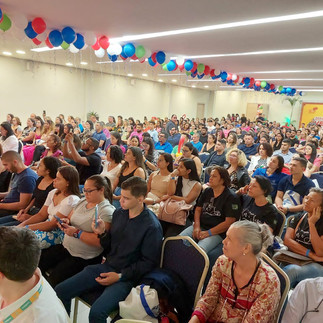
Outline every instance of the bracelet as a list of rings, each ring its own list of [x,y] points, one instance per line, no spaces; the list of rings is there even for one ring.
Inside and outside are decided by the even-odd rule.
[[[309,254],[311,250],[309,249],[307,249],[306,254],[305,253],[306,257],[309,257]]]
[[[175,177],[171,177],[171,180],[175,180],[176,178]]]
[[[84,231],[80,230],[79,231],[77,234],[77,239],[80,239],[81,235],[83,232]]]
[[[122,274],[120,273],[118,273],[119,278],[119,282],[122,278]]]
[[[209,236],[212,236],[212,233],[210,229],[206,232],[208,232]]]
[[[28,230],[29,226],[30,225],[25,225],[25,229],[26,227]]]
[[[144,162],[145,166],[147,163],[147,158]]]

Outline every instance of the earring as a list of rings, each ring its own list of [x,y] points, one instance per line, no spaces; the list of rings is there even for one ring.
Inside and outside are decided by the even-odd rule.
[[[243,253],[243,257],[244,256],[247,254]]]

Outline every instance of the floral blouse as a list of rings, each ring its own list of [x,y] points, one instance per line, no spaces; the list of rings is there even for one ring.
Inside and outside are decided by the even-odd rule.
[[[223,255],[217,260],[212,270],[212,275],[205,293],[199,301],[193,314],[197,316],[201,323],[210,322],[225,322],[229,323],[248,322],[250,323],[259,322],[265,323],[274,322],[275,315],[280,299],[280,282],[274,270],[267,264],[261,260],[255,273],[249,284],[242,288],[240,293],[236,293],[236,287],[234,283],[232,275],[234,262]]]

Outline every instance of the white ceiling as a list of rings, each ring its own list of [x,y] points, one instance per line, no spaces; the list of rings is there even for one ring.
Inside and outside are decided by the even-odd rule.
[[[195,27],[308,12],[312,11],[323,10],[323,0],[242,0],[238,1],[208,0],[165,0],[161,1],[153,0],[120,0],[116,1],[106,0],[1,0],[0,7],[9,16],[15,13],[22,13],[30,20],[38,16],[42,17],[47,23],[48,30],[70,26],[78,32],[92,31],[98,34],[106,34],[109,38]],[[163,50],[172,55],[192,55],[221,54],[273,50],[320,47],[323,45],[323,17],[226,29],[156,38],[133,42],[137,45],[141,44],[152,50]],[[134,77],[143,78],[142,73],[148,74],[148,79],[154,80],[163,79],[166,83],[176,79],[178,84],[186,86],[195,85],[202,88],[207,84],[210,89],[217,89],[223,84],[219,81],[201,82],[189,82],[185,74],[179,75],[179,71],[167,72],[171,76],[159,76],[166,73],[160,66],[153,68],[146,62],[142,64],[138,62],[133,63],[97,64],[98,61],[108,61],[108,57],[99,60],[90,47],[76,54],[63,50],[38,53],[29,50],[36,47],[30,39],[21,37],[21,31],[14,27],[4,33],[0,30],[0,55],[5,51],[11,51],[14,57],[42,62],[64,65],[71,61],[75,67],[122,75],[132,73]],[[207,64],[214,68],[246,76],[254,77],[260,80],[269,80],[277,85],[294,86],[299,89],[304,88],[323,88],[323,72],[308,72],[265,74],[241,73],[243,72],[289,70],[323,70],[323,51],[291,53],[265,55],[250,55],[244,56],[197,59],[195,61]],[[271,79],[313,79],[322,80],[296,80],[276,81]],[[19,55],[14,52],[19,49],[27,51],[25,55]],[[81,66],[80,61],[88,61],[88,66]]]

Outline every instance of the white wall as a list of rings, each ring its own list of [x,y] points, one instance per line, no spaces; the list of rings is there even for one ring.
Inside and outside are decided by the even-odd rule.
[[[214,98],[213,111],[213,117],[220,117],[225,116],[229,113],[237,113],[241,114],[246,112],[247,105],[248,103],[269,104],[269,113],[266,117],[270,120],[275,120],[282,123],[286,117],[290,118],[291,108],[289,101],[284,101],[285,96],[253,91],[216,91]],[[307,95],[303,97],[303,102],[323,102],[323,93],[317,92],[307,92]],[[301,112],[301,105],[297,104],[294,109],[292,120],[296,121],[295,125],[298,125]]]
[[[154,116],[169,116],[176,112],[179,116],[185,113],[189,117],[196,117],[197,103],[204,103],[207,111],[212,111],[213,100],[209,99],[214,94],[210,91],[188,88],[156,82],[134,79],[134,85],[131,84],[131,78],[67,67],[26,61],[13,58],[0,57],[0,67],[2,78],[2,85],[0,89],[1,104],[0,113],[0,120],[5,120],[7,112],[21,117],[23,123],[32,112],[40,115],[45,108],[48,116],[55,117],[60,113],[67,115],[79,116],[84,119],[88,111],[96,111],[100,115],[100,119],[106,121],[109,115],[116,116],[120,114],[126,117],[132,116],[141,119],[145,116],[149,117]]]

